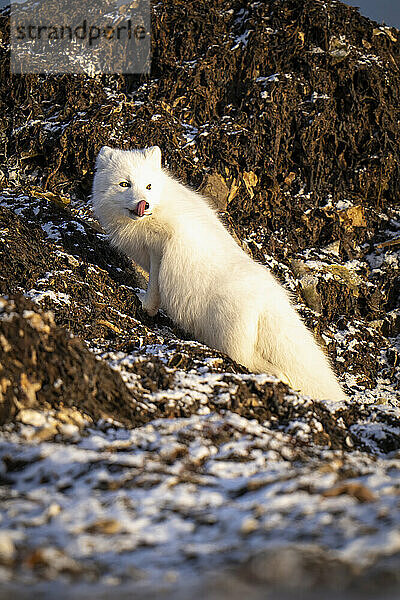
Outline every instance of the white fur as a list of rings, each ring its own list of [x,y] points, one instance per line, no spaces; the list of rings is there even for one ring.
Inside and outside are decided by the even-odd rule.
[[[97,158],[92,200],[96,216],[109,234],[111,242],[149,273],[149,285],[141,299],[144,309],[153,316],[161,306],[174,322],[206,344],[223,352],[252,371],[269,373],[290,384],[292,388],[315,398],[341,400],[345,396],[324,354],[291,304],[288,294],[267,269],[254,261],[238,246],[206,201],[200,195],[181,184],[161,168],[161,153],[158,146],[142,150],[124,151],[103,147]],[[142,199],[150,205],[141,218],[131,212]],[[131,187],[120,187],[120,181],[127,181]]]

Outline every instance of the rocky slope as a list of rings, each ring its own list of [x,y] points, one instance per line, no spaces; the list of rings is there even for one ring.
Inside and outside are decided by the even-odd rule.
[[[378,26],[341,2],[299,1],[240,2],[163,1],[153,6],[153,59],[151,76],[12,76],[8,71],[7,14],[2,16],[0,100],[4,114],[1,122],[0,271],[0,355],[1,487],[0,576],[4,593],[23,593],[27,585],[51,594],[66,580],[72,595],[149,593],[185,594],[187,584],[216,597],[238,594],[290,593],[291,585],[312,597],[317,588],[333,594],[384,593],[380,581],[391,590],[399,584],[400,319],[399,94],[399,31]],[[224,221],[249,253],[268,266],[295,295],[301,313],[329,352],[351,400],[340,405],[301,397],[268,376],[257,376],[185,335],[162,313],[152,320],[143,313],[135,292],[146,285],[142,274],[124,257],[114,251],[91,214],[88,198],[96,153],[104,143],[126,148],[160,144],[168,168],[213,199]]]

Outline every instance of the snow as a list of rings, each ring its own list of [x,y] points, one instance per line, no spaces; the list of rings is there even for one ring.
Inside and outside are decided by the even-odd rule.
[[[22,424],[19,434],[12,432],[4,435],[0,447],[0,457],[27,462],[27,467],[8,473],[12,487],[2,489],[2,530],[19,534],[12,536],[16,545],[29,549],[44,547],[51,553],[59,551],[82,569],[96,563],[101,571],[100,581],[110,575],[120,583],[127,578],[132,567],[139,568],[148,581],[153,583],[173,569],[180,582],[199,568],[223,563],[229,556],[241,559],[270,543],[280,544],[309,539],[335,551],[337,556],[358,565],[367,564],[380,556],[400,550],[400,516],[397,491],[400,487],[400,458],[379,459],[357,452],[345,456],[340,452],[315,450],[306,461],[292,461],[289,434],[278,434],[259,424],[253,425],[237,414],[220,415],[194,416],[188,419],[160,420],[132,431],[111,427],[103,431],[88,430],[73,445],[57,442],[37,444],[23,440],[28,428]],[[375,500],[363,504],[347,493],[329,497],[324,494],[344,482],[341,471],[351,473],[349,482],[366,486]],[[221,444],[211,441],[223,429],[232,440]]]
[[[32,300],[36,303],[40,303],[46,298],[48,298],[57,304],[61,303],[70,304],[70,295],[60,292],[55,292],[51,290],[43,291],[39,291],[35,289],[31,289],[25,293],[26,297]]]

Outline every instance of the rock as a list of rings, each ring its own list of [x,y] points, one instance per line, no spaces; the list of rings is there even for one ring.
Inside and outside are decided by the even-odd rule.
[[[345,284],[351,291],[356,298],[359,294],[359,289],[363,282],[362,278],[351,268],[350,268],[345,265],[341,265],[334,264],[330,265],[326,265],[322,267],[322,271],[332,274],[340,283]]]
[[[359,483],[345,482],[332,488],[324,491],[322,494],[324,497],[329,498],[338,496],[346,494],[354,498],[359,502],[373,502],[378,500],[375,494],[365,486]]]
[[[249,518],[244,519],[240,527],[240,534],[244,536],[246,536],[258,530],[260,526],[258,521],[251,517],[247,517]]]
[[[225,211],[227,207],[228,199],[230,196],[230,191],[223,177],[218,173],[215,172],[210,174],[206,174],[198,191],[211,200],[213,205],[217,211]]]
[[[188,453],[187,447],[183,444],[175,443],[165,447],[161,450],[160,457],[168,464],[172,464],[179,458],[180,458]]]
[[[294,274],[299,279],[301,294],[307,306],[317,313],[322,313],[322,302],[318,290],[318,284],[319,280],[317,276],[315,276],[310,268],[302,261],[293,259],[291,262],[291,266]]]
[[[76,425],[70,424],[66,424],[62,423],[58,428],[59,433],[66,439],[75,440],[75,441],[79,439],[80,435],[79,434],[79,427]]]
[[[40,428],[28,435],[28,439],[31,439],[37,442],[41,442],[53,440],[57,436],[59,432],[56,423],[50,423]]]
[[[2,333],[0,336],[0,343],[2,347],[4,352],[9,352],[12,348],[11,346]]]
[[[318,279],[310,273],[302,276],[300,280],[301,292],[303,298],[308,307],[320,314],[322,313],[322,303],[321,298],[318,292]]]
[[[78,562],[73,559],[63,551],[52,546],[47,546],[45,547],[38,548],[26,556],[25,561],[26,565],[32,569],[39,570],[47,575],[48,578],[54,578],[54,574],[61,573],[68,575],[76,575],[81,573],[81,569]]]
[[[291,259],[291,265],[293,272],[299,281],[301,294],[308,307],[318,313],[331,314],[330,319],[333,314],[347,314],[353,317],[368,301],[372,306],[371,297],[371,287],[356,271],[352,265],[330,263],[319,260],[313,260],[303,261],[299,259]],[[384,301],[378,291],[378,302]]]
[[[365,210],[364,206],[358,205],[342,210],[338,212],[340,222],[344,225],[346,229],[357,227],[367,227],[367,222]]]
[[[16,550],[11,533],[7,531],[0,531],[0,565],[10,565],[13,561],[16,554]]]
[[[60,505],[56,503],[51,503],[48,508],[47,511],[47,515],[49,519],[50,519],[58,515],[62,510]]]
[[[115,519],[103,519],[95,522],[89,525],[85,530],[89,533],[99,533],[103,534],[110,535],[117,533],[122,529],[121,523]]]
[[[373,328],[379,332],[380,334],[385,335],[387,336],[389,332],[389,326],[387,320],[383,319],[377,319],[369,322],[369,326]]]
[[[18,412],[17,420],[27,425],[31,425],[35,427],[41,427],[46,423],[46,419],[44,415],[38,411],[30,409],[23,409]],[[35,399],[36,401],[36,396]]]
[[[322,248],[325,252],[331,253],[339,257],[340,255],[340,242],[339,240],[335,240],[326,246]]]

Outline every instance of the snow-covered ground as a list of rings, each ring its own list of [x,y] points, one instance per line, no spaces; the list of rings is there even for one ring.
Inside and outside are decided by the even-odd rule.
[[[4,566],[1,571],[2,581],[10,581],[17,574],[20,583],[29,584],[40,578],[51,579],[64,578],[114,586],[134,580],[148,588],[164,581],[185,584],[190,577],[245,559],[260,550],[304,544],[332,552],[332,556],[363,570],[380,558],[400,552],[400,456],[378,457],[359,452],[346,453],[306,447],[297,448],[291,436],[228,412],[224,415],[196,415],[188,419],[158,420],[132,431],[107,424],[80,434],[75,426],[67,426],[57,441],[39,443],[35,439],[35,430],[44,424],[45,417],[37,412],[37,426],[20,424],[17,431],[3,432],[0,450],[3,463],[2,514],[0,547],[11,561],[16,550],[22,560],[16,572]]]

